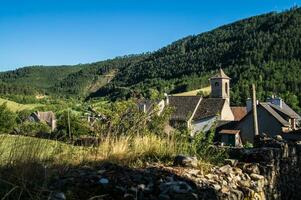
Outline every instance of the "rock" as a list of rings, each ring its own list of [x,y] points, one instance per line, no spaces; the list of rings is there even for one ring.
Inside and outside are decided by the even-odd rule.
[[[106,172],[106,170],[99,170],[98,169],[97,174],[102,174]]]
[[[98,182],[103,185],[105,185],[109,183],[109,180],[105,178],[101,178]]]
[[[283,139],[281,135],[276,135],[274,138],[278,141],[283,141]]]
[[[197,194],[193,193],[178,194],[176,193],[174,194],[171,195],[171,196],[173,200],[197,200],[198,198]]]
[[[174,166],[192,167],[197,167],[198,165],[198,161],[196,157],[185,156],[183,155],[179,155],[175,157],[174,162]]]
[[[170,200],[171,198],[170,199],[169,195],[164,194],[160,194],[158,198],[160,199],[158,200]]]
[[[225,163],[233,167],[234,167],[238,164],[238,160],[234,159],[225,159]]]
[[[161,183],[159,187],[161,192],[161,193],[165,194],[170,193],[168,194],[179,193],[188,193],[192,191],[192,189],[186,182],[180,181],[175,181],[173,182]]]
[[[54,192],[56,193],[52,193],[49,197],[48,200],[66,200],[66,197],[64,193],[60,192]]]
[[[258,181],[259,180],[264,180],[264,176],[252,173],[250,176],[252,180]]]
[[[242,181],[237,181],[238,186],[242,187],[243,188],[249,188],[251,185],[249,181],[245,181],[241,180]]]
[[[237,175],[242,175],[242,170],[239,168],[235,167],[231,169],[233,170],[233,172]]]
[[[257,163],[245,163],[243,166],[243,171],[247,172],[249,174],[255,173],[256,174],[260,174],[260,171]]]
[[[219,169],[222,173],[229,174],[232,172],[232,167],[229,165],[225,165],[219,168]]]
[[[128,200],[135,200],[136,199],[134,195],[132,194],[130,194],[126,193],[125,195],[124,193],[123,199]]]
[[[218,191],[222,188],[221,187],[219,184],[214,184],[212,185],[215,190]]]
[[[229,191],[230,191],[228,187],[222,187],[221,192],[224,193],[229,193]]]
[[[200,170],[194,169],[192,169],[188,171],[189,174],[196,177],[200,174],[201,174]]]

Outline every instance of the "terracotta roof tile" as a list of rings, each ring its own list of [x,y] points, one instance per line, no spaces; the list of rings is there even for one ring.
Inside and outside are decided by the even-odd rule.
[[[234,121],[240,121],[243,117],[247,115],[247,111],[246,107],[231,107],[231,110],[234,116]]]

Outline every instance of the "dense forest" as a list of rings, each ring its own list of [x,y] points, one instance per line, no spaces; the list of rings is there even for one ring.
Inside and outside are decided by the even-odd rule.
[[[177,41],[155,52],[151,53],[121,57],[96,63],[57,68],[50,75],[48,67],[31,67],[9,72],[0,73],[0,93],[18,92],[24,89],[24,94],[35,91],[64,96],[81,96],[85,98],[100,97],[106,97],[112,99],[125,98],[133,96],[138,97],[144,96],[148,97],[165,93],[174,93],[203,87],[209,85],[208,78],[216,72],[221,66],[231,79],[231,102],[236,105],[243,104],[246,98],[250,96],[249,85],[255,81],[257,87],[258,97],[262,100],[273,93],[282,97],[295,109],[300,112],[301,102],[301,18],[301,8],[294,8],[280,13],[274,12],[246,19],[197,35],[187,37]],[[115,77],[106,81],[102,81],[108,74]],[[20,85],[22,89],[17,89]]]

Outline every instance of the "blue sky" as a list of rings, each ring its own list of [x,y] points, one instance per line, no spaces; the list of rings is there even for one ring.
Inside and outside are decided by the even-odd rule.
[[[282,11],[296,5],[301,6],[301,0],[198,0],[185,0],[181,1],[173,0],[55,0],[0,0],[0,71],[3,71],[29,65],[53,65],[87,63],[123,55],[154,51],[176,40],[189,35],[197,34],[240,19],[272,11]]]

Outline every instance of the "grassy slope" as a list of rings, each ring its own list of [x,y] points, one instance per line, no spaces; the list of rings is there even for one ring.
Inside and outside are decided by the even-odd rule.
[[[211,87],[209,86],[207,87],[206,87],[199,89],[185,92],[174,94],[172,95],[175,96],[194,96],[198,94],[198,92],[202,92],[206,95],[210,94],[211,92]]]
[[[7,103],[7,106],[11,111],[16,112],[21,111],[27,109],[31,110],[32,109],[33,109],[38,106],[42,106],[39,104],[20,104],[13,101],[8,100],[1,98],[0,99],[0,105],[4,104],[2,103]]]
[[[62,162],[68,160],[72,160],[75,154],[78,159],[79,153],[83,150],[79,147],[76,147],[69,145],[56,141],[44,139],[35,138],[22,136],[10,135],[2,134],[0,137],[0,166],[5,165],[9,163],[20,162],[24,161],[25,162],[34,160],[38,161],[43,160],[49,160],[54,161],[57,159],[61,159]]]

